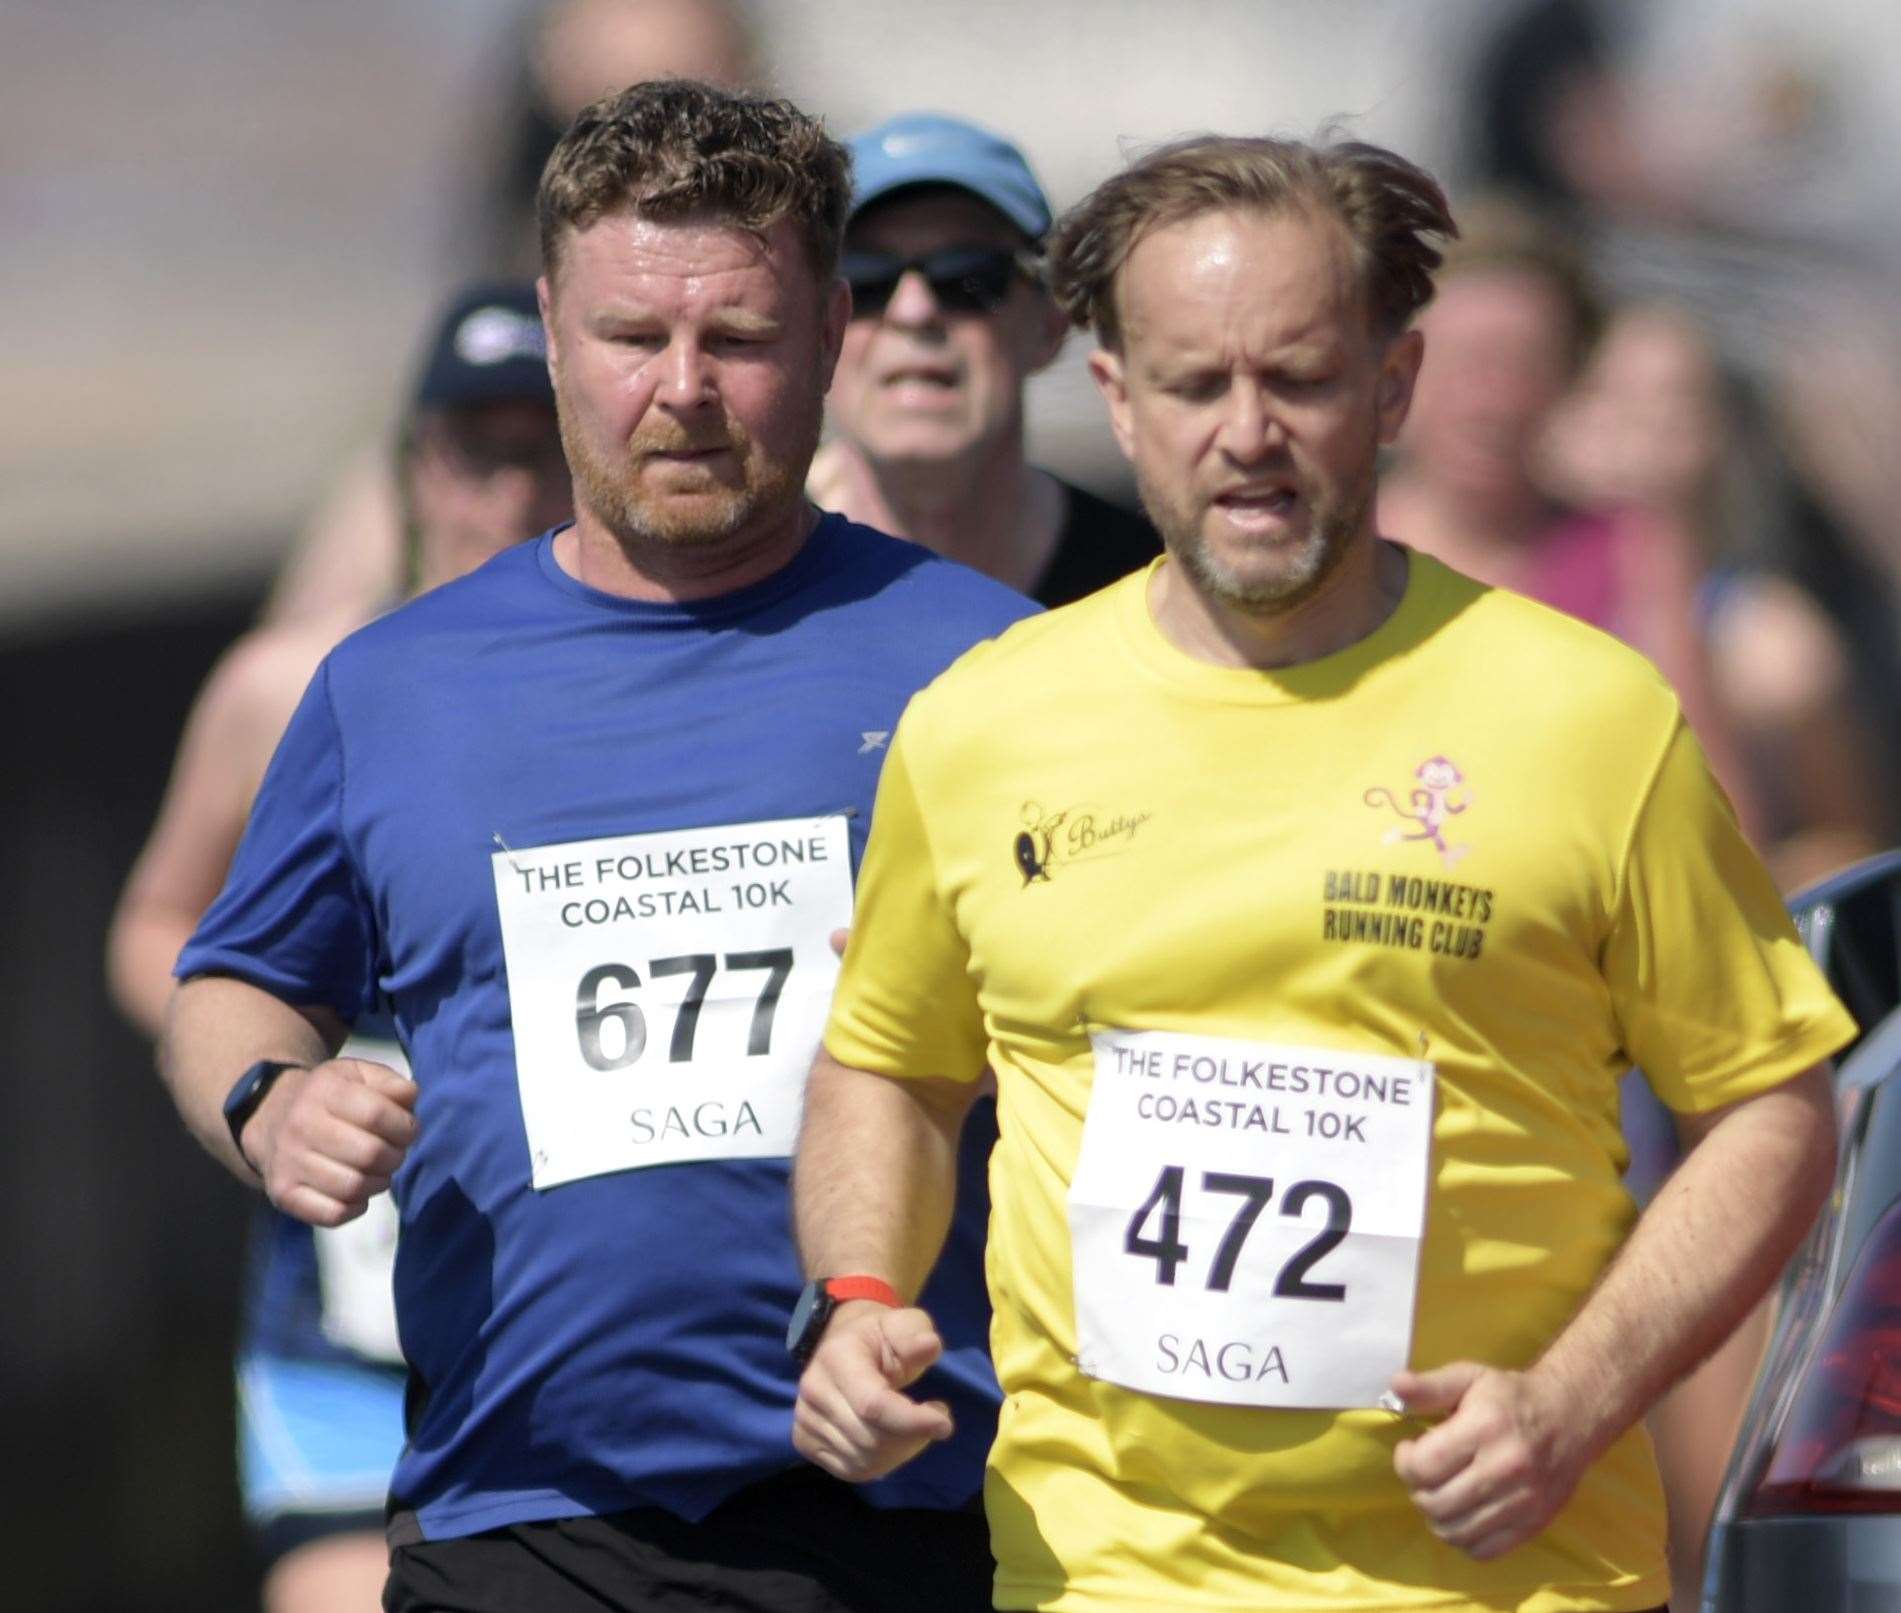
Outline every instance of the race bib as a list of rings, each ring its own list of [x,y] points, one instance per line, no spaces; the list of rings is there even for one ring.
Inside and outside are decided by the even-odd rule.
[[[1107,1031],[1094,1034],[1095,1075],[1078,1164],[1068,1198],[1080,1370],[1089,1376],[1152,1394],[1237,1405],[1321,1408],[1371,1407],[1408,1361],[1430,1166],[1434,1078],[1432,1064],[1385,1056],[1158,1032]]]
[[[851,878],[846,819],[834,816],[625,836],[500,852],[493,859],[523,1114],[536,1189],[609,1172],[687,1161],[788,1156],[793,1152],[807,1074],[818,1047],[839,967],[828,936],[851,922]]]
[[[330,1342],[373,1360],[399,1364],[403,1358],[398,1338],[393,1291],[393,1269],[398,1230],[398,1210],[391,1193],[373,1196],[364,1214],[337,1228],[313,1228],[319,1285],[321,1329]],[[387,1065],[406,1077],[412,1075],[405,1053],[397,1042],[352,1036],[337,1056],[359,1058]]]

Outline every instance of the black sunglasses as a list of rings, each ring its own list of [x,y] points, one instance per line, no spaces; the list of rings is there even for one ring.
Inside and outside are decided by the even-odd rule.
[[[884,313],[903,275],[914,270],[922,275],[939,305],[947,312],[974,313],[992,311],[1008,296],[1013,278],[1019,274],[1035,282],[1041,265],[1030,253],[995,247],[951,247],[914,257],[871,251],[848,251],[842,255],[840,271],[852,291],[854,317],[874,317]]]

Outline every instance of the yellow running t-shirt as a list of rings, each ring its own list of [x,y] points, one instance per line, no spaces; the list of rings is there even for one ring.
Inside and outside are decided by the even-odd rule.
[[[991,1164],[994,1348],[1006,1399],[987,1487],[1003,1609],[1643,1609],[1667,1595],[1660,1486],[1641,1428],[1616,1443],[1540,1537],[1483,1565],[1434,1539],[1392,1471],[1393,1446],[1419,1426],[1372,1407],[1366,1364],[1528,1366],[1572,1316],[1636,1217],[1621,1180],[1618,1079],[1636,1062],[1672,1108],[1705,1111],[1774,1086],[1837,1050],[1854,1028],[1807,957],[1658,674],[1598,631],[1413,554],[1405,597],[1383,626],[1339,655],[1272,673],[1212,666],[1184,656],[1153,626],[1144,573],[975,649],[911,702],[886,761],[827,1047],[843,1063],[897,1077],[998,1075],[1001,1139]],[[1071,1191],[1087,1144],[1089,1193]]]

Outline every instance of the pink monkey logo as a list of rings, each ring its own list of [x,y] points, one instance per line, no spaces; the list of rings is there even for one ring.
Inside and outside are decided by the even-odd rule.
[[[1362,799],[1368,807],[1389,807],[1410,829],[1397,825],[1387,828],[1382,843],[1393,844],[1411,841],[1431,841],[1448,872],[1473,848],[1468,844],[1448,845],[1444,832],[1448,819],[1464,812],[1473,803],[1474,795],[1457,766],[1442,754],[1422,762],[1415,771],[1415,785],[1409,792],[1410,810],[1385,787],[1368,788]]]

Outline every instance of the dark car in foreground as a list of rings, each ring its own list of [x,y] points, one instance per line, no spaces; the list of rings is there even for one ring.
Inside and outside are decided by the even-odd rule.
[[[1815,887],[1791,904],[1805,940],[1861,1027],[1862,1036],[1838,1057],[1836,1085],[1842,1142],[1834,1192],[1783,1280],[1776,1323],[1715,1509],[1701,1606],[1705,1613],[1901,1613],[1901,856],[1898,852],[1872,859]]]

